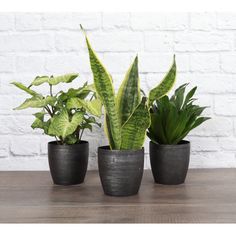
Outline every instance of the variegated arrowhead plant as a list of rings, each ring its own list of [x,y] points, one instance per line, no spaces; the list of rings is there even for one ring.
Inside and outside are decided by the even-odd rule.
[[[150,114],[149,110],[152,103],[165,95],[172,87],[175,81],[176,73],[176,68],[175,59],[169,71],[161,83],[150,91],[148,99],[145,97],[141,98],[141,93],[138,69],[138,57],[136,57],[128,70],[116,96],[113,84],[112,77],[101,62],[93,49],[85,32],[81,26],[84,33],[89,54],[91,69],[93,73],[95,88],[99,97],[103,104],[105,109],[105,121],[104,128],[109,141],[110,149],[125,150],[134,150],[141,149],[145,140],[147,128],[150,126]]]
[[[75,89],[71,88],[66,92],[61,91],[53,96],[53,86],[54,86],[60,83],[69,83],[79,76],[76,74],[67,74],[55,77],[53,76],[37,76],[28,87],[18,82],[13,82],[12,84],[29,94],[31,97],[27,99],[19,106],[14,110],[19,110],[29,108],[39,108],[42,110],[34,114],[35,120],[31,126],[34,129],[42,129],[44,133],[51,136],[55,136],[59,144],[74,144],[80,142],[84,129],[88,129],[92,130],[92,124],[100,125],[96,120],[94,116],[99,117],[101,116],[102,103],[98,98],[93,84],[88,85],[86,82],[82,87]],[[45,96],[37,92],[32,89],[33,86],[39,86],[45,83],[49,84],[49,95]]]

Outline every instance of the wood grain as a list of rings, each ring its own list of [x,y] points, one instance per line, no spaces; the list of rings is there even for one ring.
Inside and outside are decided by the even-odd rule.
[[[145,172],[139,194],[135,196],[127,197],[110,197],[103,194],[97,171],[88,171],[84,184],[75,186],[56,186],[52,184],[50,173],[46,172],[0,172],[0,222],[11,223],[236,223],[236,169],[197,169],[189,171],[185,184],[176,186],[167,186],[155,184],[149,170]]]

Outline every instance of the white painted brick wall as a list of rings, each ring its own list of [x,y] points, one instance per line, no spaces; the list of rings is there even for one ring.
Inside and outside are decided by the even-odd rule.
[[[35,170],[48,169],[47,156],[47,142],[53,138],[42,135],[40,131],[32,130],[30,126],[33,119],[32,114],[34,110],[13,111],[12,108],[20,104],[27,96],[9,84],[14,79],[28,84],[36,75],[57,74],[72,72],[80,72],[80,78],[73,85],[92,79],[84,37],[78,24],[82,24],[87,31],[94,47],[112,75],[117,89],[134,57],[138,54],[140,71],[141,85],[146,92],[160,81],[170,66],[174,54],[176,54],[178,73],[176,86],[189,81],[192,86],[198,85],[199,104],[210,106],[204,114],[212,116],[212,119],[193,131],[188,138],[191,142],[192,150],[190,167],[195,168],[236,167],[236,13],[114,13],[0,13],[0,170]],[[84,139],[90,140],[90,156],[89,169],[97,169],[96,154],[97,146],[108,143],[102,129],[95,128],[95,133],[86,132]],[[146,161],[145,159],[145,167],[150,168],[148,157],[148,138],[145,144]],[[64,85],[59,89],[67,89],[68,85]],[[45,92],[46,87],[42,87],[40,91]]]

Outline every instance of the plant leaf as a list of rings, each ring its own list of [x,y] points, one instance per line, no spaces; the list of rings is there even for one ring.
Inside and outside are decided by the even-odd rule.
[[[175,81],[176,75],[176,68],[175,55],[174,58],[173,63],[170,69],[164,78],[157,87],[154,88],[150,91],[149,96],[149,101],[148,103],[150,107],[154,101],[159,99],[168,93],[169,91],[173,86]]]
[[[38,86],[44,83],[47,83],[51,85],[57,85],[57,84],[62,82],[65,83],[69,83],[73,81],[77,76],[78,78],[78,74],[76,74],[70,73],[72,74],[67,74],[60,76],[55,77],[51,76],[52,77],[44,76],[37,76],[31,84],[30,86]]]
[[[145,138],[146,134],[146,130],[150,125],[150,115],[148,107],[146,104],[146,99],[144,96],[141,102],[136,108],[133,113],[122,127],[122,138],[121,149],[132,149],[134,150],[141,149],[143,145]]]
[[[128,70],[125,77],[118,91],[117,97],[116,100],[118,113],[120,118],[121,124],[122,125],[126,122],[129,117],[140,102],[141,97],[140,92],[140,88],[138,70],[138,58],[137,55],[134,61]]]
[[[63,109],[61,113],[56,114],[51,120],[51,123],[48,131],[49,135],[60,137],[64,140],[67,136],[72,134],[73,133],[74,133],[77,128],[82,122],[84,117],[84,113],[82,112],[76,112],[72,117],[70,121],[69,115],[66,109]]]
[[[32,90],[21,83],[19,82],[12,82],[11,84],[15,85],[15,86],[29,94],[33,96],[40,95],[38,93]]]
[[[90,63],[94,78],[94,84],[98,95],[104,105],[106,112],[109,117],[109,126],[111,131],[111,135],[114,142],[114,146],[110,145],[111,149],[120,149],[121,139],[121,133],[120,129],[121,127],[119,118],[118,113],[116,108],[115,95],[115,94],[112,82],[112,78],[98,58],[96,54],[92,48],[90,44],[87,36],[85,32],[84,32],[86,39],[86,43],[88,48],[90,60]]]
[[[44,98],[40,96],[32,96],[34,97],[25,100],[23,104],[22,104],[18,107],[13,109],[16,110],[20,110],[28,108],[40,108],[44,107],[48,105],[54,105],[55,101],[56,103],[56,98],[54,97],[48,96],[45,98]]]

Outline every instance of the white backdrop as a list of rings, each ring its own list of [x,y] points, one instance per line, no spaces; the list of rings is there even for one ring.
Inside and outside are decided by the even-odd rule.
[[[33,120],[32,114],[34,110],[13,111],[12,108],[20,104],[28,96],[8,83],[15,80],[28,84],[37,75],[55,75],[72,72],[80,72],[80,78],[73,82],[74,87],[81,85],[87,80],[92,81],[85,41],[78,24],[82,24],[87,31],[93,46],[113,77],[117,89],[134,57],[138,52],[141,85],[146,92],[160,81],[168,70],[172,60],[173,54],[176,54],[178,72],[176,86],[189,81],[191,87],[198,85],[199,104],[211,106],[206,110],[205,115],[210,115],[212,119],[192,132],[188,137],[192,144],[192,150],[190,168],[236,167],[236,134],[235,130],[236,104],[236,14],[222,13],[73,13],[42,14],[38,13],[0,13],[0,170],[41,170],[48,169],[47,158],[47,141],[52,139],[44,136],[38,131],[33,131],[30,126]],[[107,143],[103,130],[94,129],[94,133],[87,132],[84,138],[90,141],[90,156],[89,169],[97,169],[96,154],[96,147]],[[146,157],[145,167],[149,169],[148,148],[148,138],[145,145]],[[65,90],[69,87],[64,85],[59,88]],[[46,92],[48,88],[43,86],[42,92]]]

